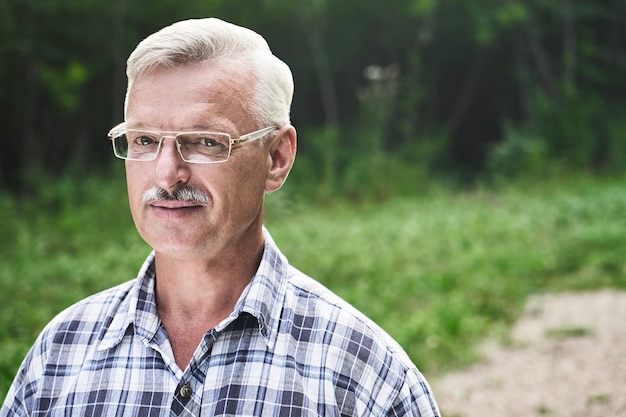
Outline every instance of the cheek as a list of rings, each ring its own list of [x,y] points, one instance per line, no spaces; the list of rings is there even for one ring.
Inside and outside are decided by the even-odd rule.
[[[215,188],[219,188],[221,196],[229,200],[229,210],[240,212],[257,212],[259,204],[262,202],[265,192],[264,188],[266,172],[266,167],[264,162],[258,158],[250,158],[244,163],[231,166],[224,178],[227,181],[219,185],[215,184]]]
[[[267,166],[266,161],[260,158],[256,158],[249,163],[243,165],[239,174],[241,181],[239,185],[241,190],[245,190],[248,195],[252,196],[257,194],[264,195],[265,183],[267,172]]]
[[[128,195],[130,206],[133,211],[141,201],[143,192],[147,189],[145,182],[147,180],[147,176],[144,170],[140,170],[138,167],[130,165],[131,164],[127,163],[126,168],[126,178]]]

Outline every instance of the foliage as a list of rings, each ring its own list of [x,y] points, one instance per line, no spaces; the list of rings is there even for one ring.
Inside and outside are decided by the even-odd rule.
[[[571,174],[556,180],[518,181],[491,188],[456,190],[434,184],[424,188],[422,195],[390,199],[381,203],[356,204],[340,197],[324,205],[290,187],[267,197],[267,225],[292,264],[316,278],[370,316],[398,340],[422,370],[430,375],[469,363],[477,357],[472,347],[485,336],[503,334],[508,324],[517,317],[527,295],[533,292],[590,289],[601,287],[626,288],[626,263],[623,256],[626,246],[624,178],[590,178]],[[0,193],[0,209],[7,221],[0,223],[0,251],[4,254],[0,263],[0,303],[4,308],[0,320],[0,396],[4,395],[23,356],[44,324],[58,311],[89,294],[134,277],[149,248],[140,240],[130,220],[120,164],[104,176],[68,175],[57,181],[35,173],[31,174],[33,197],[18,199]]]
[[[349,135],[349,129],[328,128],[307,130],[299,133],[300,141],[297,160],[286,186],[295,193],[322,201],[333,201],[339,193],[345,198],[354,202],[381,201],[402,195],[415,195],[427,189],[432,181],[430,177],[437,172],[439,162],[443,159],[448,139],[443,135],[427,140],[418,140],[397,146],[394,150],[385,149],[379,142],[379,135],[368,123],[358,130],[358,135]]]
[[[534,178],[538,179],[545,175],[549,175],[554,168],[553,166],[554,160],[549,158],[546,143],[542,138],[535,137],[508,124],[505,128],[505,139],[494,146],[488,154],[486,162],[487,166],[487,170],[491,178],[497,181],[504,181],[514,178]]]
[[[330,162],[311,166],[311,176],[340,181],[327,185],[330,190],[343,187],[343,167],[351,171],[346,186],[379,178],[378,169],[417,159],[429,173],[477,178],[488,164],[490,150],[511,139],[510,127],[546,147],[545,164],[571,165],[594,170],[624,170],[623,125],[626,59],[623,41],[626,2],[512,0],[504,2],[496,0],[396,0],[385,4],[372,0],[351,1],[305,0],[296,2],[231,0],[153,1],[148,8],[144,2],[113,1],[5,0],[0,2],[0,76],[6,84],[0,91],[0,120],[5,129],[0,164],[0,187],[16,190],[24,186],[26,171],[35,168],[56,176],[77,160],[84,161],[83,167],[104,166],[108,159],[105,132],[121,119],[125,86],[124,67],[126,56],[144,36],[174,21],[192,17],[215,16],[251,27],[264,35],[276,53],[292,66],[297,86],[292,119],[301,132],[317,132],[332,148],[345,147],[347,153],[361,150],[362,138],[383,150],[372,165],[359,159],[357,168]],[[301,153],[316,152],[316,144],[301,147]],[[424,161],[423,149],[433,149],[432,160]]]

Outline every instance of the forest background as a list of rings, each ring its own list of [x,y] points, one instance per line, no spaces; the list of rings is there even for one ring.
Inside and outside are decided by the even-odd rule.
[[[294,264],[314,276],[371,316],[402,343],[422,369],[431,374],[471,362],[473,342],[513,320],[528,293],[569,288],[626,287],[626,236],[624,178],[626,157],[626,3],[621,0],[390,0],[385,2],[370,0],[189,0],[0,0],[0,118],[3,128],[0,161],[0,400],[31,342],[54,313],[90,293],[127,279],[134,273],[148,250],[134,232],[125,200],[122,162],[114,159],[106,131],[122,120],[126,57],[141,38],[179,19],[213,16],[258,30],[294,73],[296,88],[291,120],[300,133],[297,162],[284,189],[268,198],[268,225]]]
[[[567,168],[591,172],[621,169],[626,161],[626,75],[626,5],[621,0],[523,0],[391,0],[327,1],[243,0],[145,1],[111,0],[1,0],[0,7],[0,120],[4,129],[0,157],[0,187],[23,193],[33,171],[53,175],[72,169],[79,175],[111,163],[110,145],[105,132],[123,119],[122,106],[125,89],[125,58],[144,36],[174,21],[192,17],[215,16],[249,27],[266,37],[274,52],[293,68],[296,86],[292,120],[300,133],[299,164],[294,183],[304,192],[341,192],[356,198],[374,194],[379,197],[400,191],[412,193],[435,174],[470,183],[482,174],[543,176]]]

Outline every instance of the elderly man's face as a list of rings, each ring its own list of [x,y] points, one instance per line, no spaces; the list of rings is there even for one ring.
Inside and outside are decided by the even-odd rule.
[[[235,145],[228,162],[213,164],[195,164],[184,162],[177,151],[174,140],[164,139],[160,153],[155,161],[126,161],[128,191],[131,210],[136,225],[144,240],[159,252],[180,258],[221,254],[225,247],[245,240],[247,235],[258,229],[262,221],[262,207],[267,173],[272,163],[266,147],[257,142],[242,146]],[[216,131],[228,133],[235,138],[263,127],[255,125],[249,116],[247,105],[253,88],[253,78],[239,68],[219,66],[215,64],[196,64],[176,69],[160,68],[142,75],[131,85],[126,110],[127,128],[161,131]],[[190,187],[208,196],[207,203],[173,201],[143,202],[143,194],[155,186],[171,193],[179,189]]]

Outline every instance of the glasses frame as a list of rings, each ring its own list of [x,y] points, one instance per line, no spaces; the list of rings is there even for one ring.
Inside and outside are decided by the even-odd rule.
[[[271,126],[263,128],[234,139],[228,134],[223,132],[199,131],[156,131],[136,129],[127,129],[125,121],[112,128],[106,136],[111,140],[115,156],[119,159],[144,162],[153,161],[157,159],[165,138],[170,138],[175,141],[177,150],[182,160],[189,163],[202,164],[208,164],[223,163],[228,161],[230,157],[233,145],[239,145],[249,143],[262,138],[273,131],[279,129],[275,126]],[[179,135],[189,134],[190,133],[202,133],[223,135],[229,137],[229,147],[227,155],[225,159],[216,161],[205,161],[189,160],[185,158],[182,152],[182,147],[178,140]],[[156,151],[154,155],[151,159],[142,159],[125,157],[119,154],[115,146],[115,138],[128,132],[138,132],[152,134],[160,140]]]

